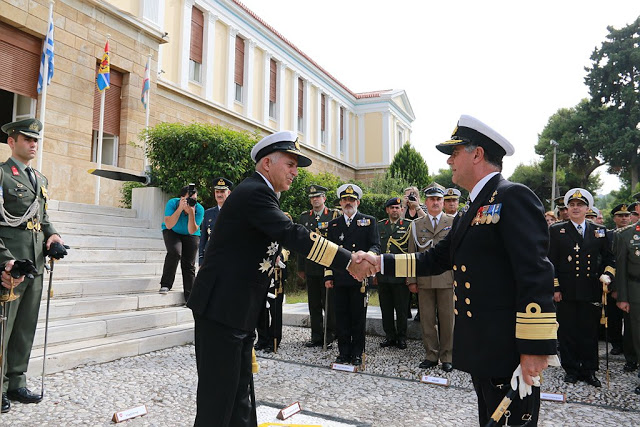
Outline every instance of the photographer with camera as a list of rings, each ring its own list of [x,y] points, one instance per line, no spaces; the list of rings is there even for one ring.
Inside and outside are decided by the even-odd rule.
[[[426,207],[421,205],[420,198],[420,192],[417,187],[413,186],[405,189],[404,192],[403,204],[404,208],[404,218],[406,219],[413,220],[424,217],[427,214],[425,213]]]
[[[191,292],[195,276],[195,260],[198,253],[198,248],[200,237],[200,225],[204,216],[204,208],[197,201],[197,192],[195,184],[190,184],[181,189],[179,196],[168,201],[165,208],[165,217],[162,226],[163,239],[167,250],[160,285],[160,294],[167,294],[171,289],[173,285],[178,262],[181,264],[185,302],[187,301]]]

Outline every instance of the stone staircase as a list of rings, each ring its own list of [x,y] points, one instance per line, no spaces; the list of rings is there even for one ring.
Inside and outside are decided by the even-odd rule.
[[[149,220],[137,218],[134,210],[57,201],[50,201],[48,210],[51,221],[71,248],[68,256],[54,265],[53,288],[50,311],[46,371],[52,373],[86,364],[95,364],[193,342],[193,318],[190,310],[184,307],[180,267],[172,291],[166,295],[159,295],[159,283],[166,251],[159,228],[151,227]],[[28,375],[40,375],[42,368],[46,303],[49,274],[45,271],[43,297]]]

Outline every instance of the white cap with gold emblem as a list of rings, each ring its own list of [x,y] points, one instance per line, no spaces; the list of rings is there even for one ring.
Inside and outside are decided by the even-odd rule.
[[[452,134],[451,139],[437,145],[436,148],[445,154],[450,155],[454,152],[454,146],[471,144],[483,147],[485,151],[492,154],[500,157],[513,155],[515,151],[514,147],[508,140],[486,124],[471,116],[467,115],[461,115],[457,125]]]
[[[338,199],[349,197],[354,198],[360,200],[362,196],[362,189],[358,186],[354,184],[347,183],[342,185],[337,189],[337,193]]]
[[[298,158],[298,167],[305,167],[310,166],[312,162],[311,159],[302,154],[296,133],[291,131],[280,131],[265,137],[254,146],[251,151],[251,157],[256,164],[260,159],[273,152],[278,151],[286,152],[296,155]]]
[[[594,201],[593,197],[590,192],[585,189],[581,188],[572,188],[565,194],[564,199],[565,206],[568,206],[571,200],[580,200],[587,205],[589,209],[592,209],[594,205]]]

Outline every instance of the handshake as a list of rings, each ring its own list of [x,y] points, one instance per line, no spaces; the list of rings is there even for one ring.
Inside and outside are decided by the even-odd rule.
[[[381,270],[381,256],[369,252],[359,251],[352,254],[351,261],[347,269],[353,278],[359,281],[361,281],[368,277],[374,276],[378,272]]]

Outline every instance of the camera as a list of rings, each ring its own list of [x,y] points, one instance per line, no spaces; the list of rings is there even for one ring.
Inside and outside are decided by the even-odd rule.
[[[408,197],[408,200],[411,201],[416,202],[417,200],[416,195],[415,197],[415,193],[411,192]]]
[[[196,192],[196,187],[194,183],[189,183],[188,186],[187,204],[192,207],[196,205],[197,201],[193,198],[192,197]]]

